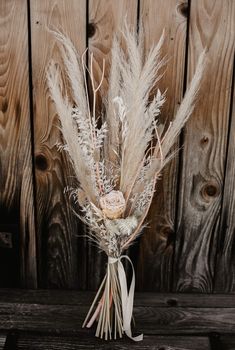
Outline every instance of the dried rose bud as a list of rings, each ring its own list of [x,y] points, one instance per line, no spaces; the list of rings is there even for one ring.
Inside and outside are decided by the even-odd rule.
[[[126,204],[125,199],[122,192],[114,190],[100,198],[100,204],[103,214],[109,219],[115,219],[120,218],[123,213],[124,213],[126,206]]]

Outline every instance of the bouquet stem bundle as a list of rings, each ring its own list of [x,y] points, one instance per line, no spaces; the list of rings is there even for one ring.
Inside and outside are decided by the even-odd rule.
[[[101,81],[96,83],[94,78],[93,53],[91,53],[89,67],[87,67],[85,57],[87,51],[80,57],[70,40],[59,32],[53,32],[58,42],[63,60],[62,68],[52,60],[48,70],[48,85],[60,119],[60,126],[64,141],[60,148],[67,152],[79,184],[77,188],[70,189],[75,201],[79,206],[79,217],[89,228],[89,236],[108,257],[107,272],[83,325],[89,327],[98,320],[96,336],[107,339],[113,337],[121,337],[124,332],[132,339],[137,341],[142,339],[142,335],[138,337],[132,337],[131,326],[135,281],[133,265],[128,257],[122,255],[124,250],[128,248],[141,232],[153,198],[156,183],[163,168],[173,157],[171,150],[178,135],[193,111],[205,65],[205,51],[200,55],[195,74],[174,119],[167,127],[160,123],[159,116],[167,95],[159,90],[153,96],[153,89],[161,77],[161,69],[165,62],[161,57],[161,49],[164,39],[164,33],[155,47],[154,46],[144,55],[143,44],[144,33],[141,29],[138,39],[126,23],[120,37],[114,37],[112,51],[112,61],[109,76],[109,88],[107,93],[101,94],[101,88],[105,73],[105,62],[103,61]],[[129,292],[122,260],[127,259],[131,264],[133,273]],[[99,116],[96,110],[98,92],[101,96],[104,108]],[[69,85],[62,84],[61,71],[65,72],[65,79]],[[88,93],[87,75],[91,88],[91,97]],[[125,44],[125,50],[122,49],[121,42]],[[92,100],[92,109],[90,105],[90,96]]]
[[[117,334],[121,338],[124,332],[128,335],[128,337],[135,341],[139,341],[143,339],[143,334],[135,337],[132,336],[131,328],[134,294],[135,282],[135,278],[133,265],[129,257],[123,254],[120,258],[108,258],[107,271],[88,313],[82,327],[90,328],[97,318],[98,323],[96,332],[96,336],[101,338],[108,339],[117,338]],[[122,259],[126,259],[131,265],[133,274],[130,288],[128,293],[126,277],[124,267],[122,263]],[[94,312],[96,302],[100,297],[100,300]]]
[[[106,341],[108,338],[112,339],[112,333],[115,340],[118,334],[121,338],[123,333],[122,315],[121,302],[120,285],[118,277],[118,266],[117,262],[107,263],[107,271],[89,311],[83,324],[83,327],[88,326],[86,327],[90,328],[97,317],[98,323],[96,332],[96,336],[101,338],[105,338]],[[92,317],[91,317],[89,323],[88,321],[97,301],[100,298],[99,302]]]

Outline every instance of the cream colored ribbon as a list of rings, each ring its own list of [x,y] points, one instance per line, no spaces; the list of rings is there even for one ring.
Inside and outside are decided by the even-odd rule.
[[[126,255],[122,255],[118,258],[114,258],[110,257],[108,259],[108,264],[112,264],[116,262],[118,263],[118,276],[120,284],[121,292],[122,311],[123,315],[123,330],[129,338],[133,340],[134,341],[142,341],[143,339],[143,334],[140,335],[135,337],[132,336],[131,325],[132,316],[133,312],[134,292],[135,288],[135,276],[134,267],[132,262],[130,258]],[[122,261],[122,259],[126,259],[130,264],[132,268],[132,278],[129,290],[129,294],[128,292],[126,275]]]

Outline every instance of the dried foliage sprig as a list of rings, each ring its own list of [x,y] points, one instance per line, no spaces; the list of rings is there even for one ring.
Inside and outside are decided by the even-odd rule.
[[[110,258],[104,282],[96,296],[103,295],[89,323],[90,312],[85,322],[89,327],[98,316],[97,336],[111,337],[113,326],[115,338],[118,332],[121,337],[123,330],[132,337],[130,331],[126,329],[124,311],[121,306],[123,302],[121,274],[120,257],[141,231],[153,198],[157,180],[163,168],[172,157],[171,149],[178,135],[193,111],[205,65],[205,51],[201,54],[194,76],[174,119],[166,131],[159,121],[161,108],[167,97],[158,88],[156,94],[150,99],[152,91],[161,77],[161,69],[166,61],[161,55],[161,50],[164,39],[164,32],[156,46],[153,46],[145,55],[143,48],[143,37],[138,39],[126,24],[120,36],[114,38],[111,54],[111,62],[108,93],[102,97],[105,108],[104,116],[96,114],[97,95],[100,94],[105,71],[105,61],[103,61],[101,80],[97,83],[94,77],[93,53],[90,54],[89,68],[86,64],[86,51],[80,57],[70,40],[59,32],[53,32],[58,42],[63,62],[63,69],[51,60],[47,75],[49,88],[60,119],[60,126],[64,141],[63,149],[68,153],[80,186],[73,191],[80,208],[79,217],[90,227],[90,236]],[[62,85],[61,70],[65,72],[68,86]],[[91,97],[88,93],[87,75],[90,81]],[[89,96],[93,99],[91,109]],[[122,47],[121,40],[125,45],[125,51]]]

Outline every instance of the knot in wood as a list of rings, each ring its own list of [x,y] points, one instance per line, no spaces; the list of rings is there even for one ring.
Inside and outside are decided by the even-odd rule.
[[[38,154],[37,156],[36,154],[35,161],[35,165],[38,170],[42,171],[46,171],[48,168],[48,162],[46,156],[42,154]]]
[[[201,146],[206,146],[209,142],[209,138],[207,136],[203,136],[200,141]]]
[[[87,30],[87,36],[90,38],[94,36],[96,31],[96,27],[94,23],[92,22],[90,23],[88,23]]]
[[[178,7],[178,12],[183,16],[186,18],[187,18],[189,14],[189,10],[188,5],[185,1],[184,3],[181,3]]]
[[[3,100],[2,104],[2,108],[1,108],[3,113],[7,113],[6,112],[8,108],[8,101],[7,100]]]
[[[201,193],[203,197],[204,199],[205,197],[205,199],[209,197],[215,197],[219,195],[219,189],[217,184],[212,183],[209,183],[205,184],[202,188]]]
[[[167,299],[167,300],[166,302],[168,306],[170,306],[174,307],[178,305],[178,303],[177,299],[171,298],[172,299]]]
[[[166,241],[166,248],[173,244],[175,240],[175,234],[174,230],[170,227],[165,227],[162,232],[163,236]]]

